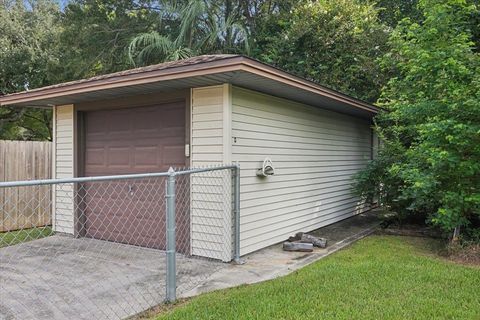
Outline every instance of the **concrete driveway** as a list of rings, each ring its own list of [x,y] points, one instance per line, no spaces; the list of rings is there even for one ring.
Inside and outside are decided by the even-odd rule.
[[[85,238],[79,239],[56,235],[50,237],[0,249],[0,319],[120,319],[137,314],[164,301],[165,295],[165,252],[163,251]],[[210,275],[228,266],[222,263],[200,259],[177,256],[177,277],[178,293],[188,291],[205,281]]]
[[[157,250],[90,239],[74,239],[62,236],[50,237],[0,249],[0,319],[118,319],[137,314],[164,301],[165,294],[165,252]],[[214,290],[231,287],[247,283],[255,283],[286,275],[308,264],[318,260],[360,239],[374,231],[380,221],[376,213],[362,214],[316,230],[312,234],[327,238],[330,242],[326,249],[317,248],[311,253],[283,251],[281,244],[274,245],[243,257],[247,264],[235,265],[177,255],[177,292],[179,297],[186,297]]]

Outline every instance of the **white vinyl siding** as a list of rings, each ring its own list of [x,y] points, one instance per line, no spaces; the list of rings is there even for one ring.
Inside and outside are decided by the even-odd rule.
[[[298,231],[307,232],[346,218],[362,211],[365,207],[351,191],[352,176],[366,165],[371,156],[371,134],[369,121],[296,103],[286,100],[244,89],[232,87],[232,159],[241,163],[241,255],[245,254],[284,240]],[[256,177],[256,172],[266,157],[272,159],[276,175],[265,178]]]
[[[226,171],[219,171],[202,174],[191,175],[191,245],[192,255],[196,255],[228,261],[232,259],[231,230],[231,180]],[[191,166],[195,168],[209,166],[217,166],[229,162],[230,148],[230,101],[229,97],[230,91],[228,85],[217,86],[192,89],[192,113],[191,136],[192,141]]]
[[[57,106],[54,108],[55,112],[54,119],[54,146],[53,150],[54,154],[54,175],[56,179],[70,178],[74,177],[74,105],[66,105],[64,106]],[[55,185],[54,192],[53,221],[54,231],[71,234],[74,234],[74,205],[73,184],[62,184],[60,185]]]

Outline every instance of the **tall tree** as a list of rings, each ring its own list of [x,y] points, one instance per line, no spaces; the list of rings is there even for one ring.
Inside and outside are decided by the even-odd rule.
[[[296,0],[247,0],[243,1],[223,0],[187,0],[185,1],[166,1],[158,7],[159,21],[151,30],[140,34],[134,38],[129,47],[130,57],[137,64],[144,65],[169,60],[175,60],[194,55],[213,53],[238,53],[250,55],[256,55],[254,49],[267,33],[265,21],[270,20],[284,12],[289,11],[293,4],[300,2]]]
[[[57,4],[49,0],[33,0],[29,1],[0,1],[0,93],[4,94],[31,89],[51,84],[57,76],[52,71],[59,63],[59,51],[56,45],[61,29],[58,22],[60,12]],[[0,108],[0,139],[51,139],[51,112],[47,110],[15,107],[16,108]]]
[[[272,23],[279,32],[263,41],[258,48],[258,57],[262,60],[269,62],[294,73],[335,89],[365,100],[372,102],[378,98],[380,89],[385,80],[376,60],[386,52],[387,29],[378,19],[378,11],[373,5],[355,0],[321,0],[317,1],[307,1],[293,8],[292,13],[284,16]]]
[[[60,81],[76,79],[128,69],[131,65],[127,48],[132,38],[139,33],[147,30],[156,19],[158,14],[155,9],[155,3],[148,0],[133,1],[127,0],[73,0],[65,8],[62,20],[63,31],[60,38],[60,43],[62,48],[63,62]]]
[[[220,1],[208,0],[189,0],[163,4],[160,10],[160,21],[151,31],[140,34],[132,40],[129,49],[131,59],[138,64],[142,65],[169,60],[174,60],[205,53],[237,53],[241,52],[250,53],[250,31],[247,27],[247,17],[243,15],[251,10],[243,8],[249,1],[239,2],[228,0]]]

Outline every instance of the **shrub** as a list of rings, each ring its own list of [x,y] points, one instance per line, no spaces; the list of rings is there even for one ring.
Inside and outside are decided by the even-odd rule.
[[[397,70],[398,77],[392,78],[384,89],[379,103],[389,110],[377,116],[375,129],[384,144],[377,158],[362,172],[358,174],[355,187],[358,193],[367,199],[378,197],[382,203],[403,216],[413,215],[425,217],[426,221],[450,233],[455,227],[478,228],[474,223],[480,216],[480,55],[472,50],[471,33],[468,29],[468,17],[479,8],[460,0],[424,0],[419,3],[424,15],[422,24],[413,23],[407,19],[403,20],[392,34],[389,41],[392,49],[381,61],[382,67]]]

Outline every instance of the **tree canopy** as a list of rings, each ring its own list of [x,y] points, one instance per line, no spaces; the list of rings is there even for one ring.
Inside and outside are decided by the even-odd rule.
[[[367,101],[374,102],[379,96],[381,87],[385,82],[385,78],[380,69],[376,60],[387,52],[386,44],[388,33],[388,27],[379,20],[379,11],[374,5],[354,0],[320,0],[296,5],[289,14],[285,15],[280,19],[272,22],[278,24],[280,31],[273,35],[264,35],[268,38],[258,50],[259,59],[276,65],[286,70],[321,84],[335,89]]]
[[[59,67],[60,59],[57,42],[63,28],[59,24],[60,10],[57,4],[47,0],[40,0],[27,3],[20,1],[6,1],[0,2],[0,94],[6,94],[35,88],[54,83],[58,79],[55,70]],[[51,138],[50,120],[51,116],[49,111],[38,109],[0,108],[0,138],[7,139],[26,139],[43,140]]]

